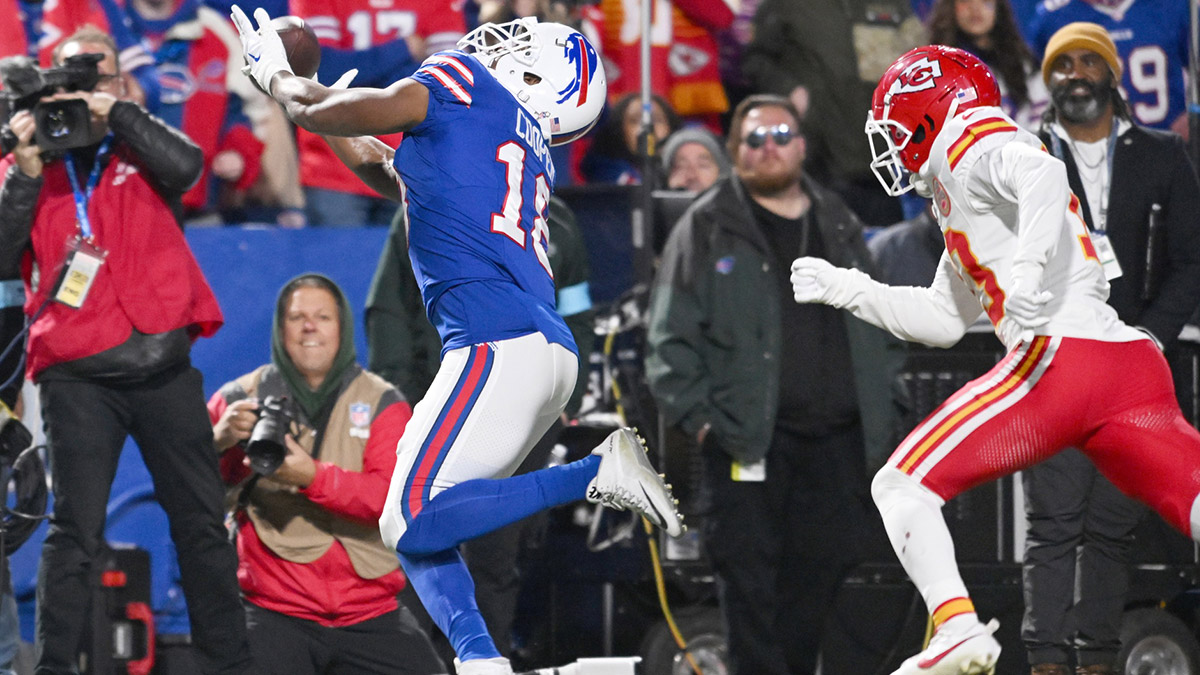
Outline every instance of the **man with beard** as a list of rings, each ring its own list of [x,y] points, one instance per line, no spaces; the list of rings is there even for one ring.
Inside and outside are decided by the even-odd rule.
[[[1101,25],[1079,22],[1062,27],[1048,42],[1042,70],[1052,97],[1040,135],[1043,144],[1066,164],[1068,179],[1110,284],[1109,302],[1123,321],[1148,333],[1159,347],[1170,351],[1182,327],[1200,302],[1200,185],[1179,136],[1135,125],[1118,87],[1122,67],[1113,41]],[[1122,493],[1078,450],[1066,450],[1023,472],[1028,528],[1023,568],[1026,610],[1022,633],[1033,675],[1067,675],[1072,652],[1078,675],[1105,675],[1113,672],[1128,581],[1127,565],[1133,530],[1145,508]]]
[[[1125,72],[1116,69],[1116,80],[1122,91],[1133,120],[1146,127],[1173,131],[1186,137],[1188,132],[1186,71],[1189,63],[1189,3],[1178,0],[1038,0],[1026,33],[1035,55],[1047,53],[1050,38],[1060,29],[1074,22],[1090,22],[1101,26],[1113,36],[1119,61],[1126,65]]]
[[[687,210],[670,234],[650,302],[647,365],[649,383],[666,420],[699,445],[709,503],[702,532],[718,579],[729,644],[730,674],[805,675],[815,672],[825,620],[844,573],[860,554],[842,533],[867,528],[864,446],[884,448],[889,430],[884,334],[829,307],[790,303],[789,262],[798,255],[819,256],[835,265],[875,272],[858,220],[837,195],[814,182],[801,169],[807,149],[795,107],[782,96],[758,95],[745,99],[733,114],[727,145],[735,167]]]

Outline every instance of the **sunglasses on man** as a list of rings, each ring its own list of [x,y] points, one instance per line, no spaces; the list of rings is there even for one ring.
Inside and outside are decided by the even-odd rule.
[[[777,147],[783,147],[789,144],[796,137],[796,133],[786,124],[770,126],[759,126],[744,137],[743,142],[753,149],[761,148],[766,142],[769,137]]]

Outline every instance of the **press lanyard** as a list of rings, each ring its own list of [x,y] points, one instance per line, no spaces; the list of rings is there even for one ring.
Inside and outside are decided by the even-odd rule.
[[[93,235],[88,214],[88,205],[94,190],[97,185],[102,168],[102,160],[109,148],[113,135],[110,131],[103,139],[96,153],[95,160],[88,179],[85,190],[81,190],[72,154],[68,152],[64,158],[68,175],[73,191],[77,218],[83,239],[90,239]]]
[[[1094,229],[1102,232],[1106,230],[1106,223],[1100,221],[1101,216],[1106,220],[1107,207],[1109,200],[1109,194],[1113,180],[1113,160],[1119,128],[1119,122],[1115,117],[1112,121],[1112,128],[1106,152],[1107,174],[1101,197],[1101,209],[1106,213],[1102,214],[1094,214]],[[1051,128],[1050,133],[1053,155],[1061,160],[1065,161],[1061,140],[1056,132]],[[1084,162],[1080,156],[1074,159],[1077,164]]]

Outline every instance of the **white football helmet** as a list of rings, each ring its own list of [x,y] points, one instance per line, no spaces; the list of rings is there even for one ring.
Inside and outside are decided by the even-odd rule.
[[[605,105],[607,86],[603,65],[595,49],[581,33],[563,24],[549,22],[540,24],[536,18],[526,17],[502,24],[483,24],[458,41],[459,48],[474,54],[540,123],[551,145],[566,144],[582,136],[593,127]],[[535,84],[526,83],[526,74],[540,78]]]

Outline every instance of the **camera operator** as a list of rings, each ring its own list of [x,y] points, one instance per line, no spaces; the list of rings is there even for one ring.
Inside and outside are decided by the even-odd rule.
[[[251,649],[264,673],[283,675],[340,673],[428,675],[447,671],[411,615],[398,606],[397,595],[406,584],[395,553],[384,545],[378,526],[396,460],[396,445],[413,412],[400,393],[383,379],[355,364],[352,315],[342,290],[327,277],[309,273],[288,281],[278,296],[271,337],[272,362],[223,386],[208,402],[216,448],[222,452],[222,474],[230,485],[241,483],[237,501],[239,578],[245,599]],[[273,459],[261,446],[280,452]],[[255,475],[245,480],[253,466]]]
[[[15,113],[8,122],[18,141],[13,154],[0,162],[0,278],[23,277],[25,284],[25,312],[30,318],[27,375],[38,383],[51,464],[54,512],[38,572],[37,675],[76,674],[81,635],[87,621],[93,563],[103,543],[107,499],[125,437],[132,434],[153,479],[157,498],[168,515],[198,659],[204,673],[244,673],[252,666],[236,579],[236,556],[222,525],[222,489],[204,405],[201,374],[190,365],[191,341],[212,334],[223,324],[220,309],[186,243],[178,219],[181,195],[200,176],[202,156],[196,145],[133,102],[125,101],[116,48],[109,36],[88,26],[61,42],[54,55],[56,65],[82,53],[101,54],[98,83],[89,91],[54,94],[53,99],[81,98],[90,110],[92,131],[104,137],[97,143],[48,155],[34,143],[36,122],[27,109]]]

